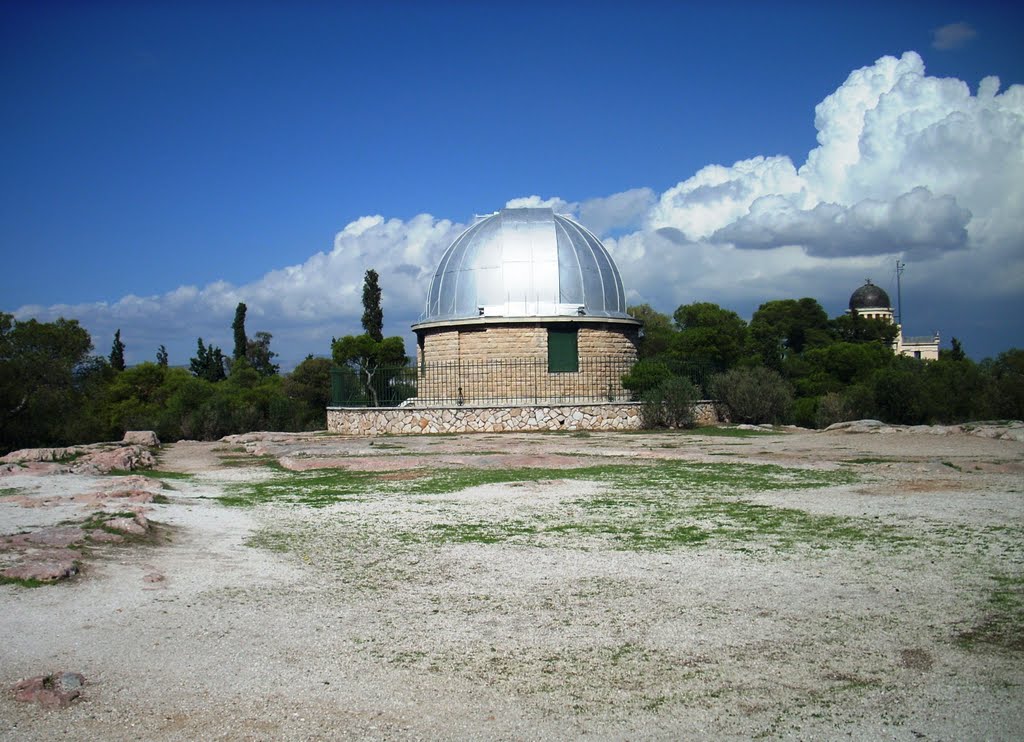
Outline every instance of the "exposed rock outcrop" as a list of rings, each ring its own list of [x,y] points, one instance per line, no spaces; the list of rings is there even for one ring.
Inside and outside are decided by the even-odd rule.
[[[16,701],[34,703],[52,709],[66,708],[73,701],[80,697],[86,678],[80,673],[63,671],[61,672],[24,679],[15,684],[12,689]]]
[[[824,432],[892,434],[906,432],[934,435],[970,435],[980,437],[1020,442],[1024,442],[1024,421],[983,421],[952,425],[921,425],[909,426],[888,424],[878,420],[864,419],[863,420],[840,422],[825,428]]]

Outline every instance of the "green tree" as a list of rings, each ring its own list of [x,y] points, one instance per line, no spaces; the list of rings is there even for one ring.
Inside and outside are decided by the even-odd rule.
[[[876,370],[890,366],[895,358],[891,346],[878,343],[861,343],[835,342],[823,347],[807,350],[802,354],[788,358],[785,364],[785,370],[789,379],[793,382],[799,396],[817,396],[831,392],[840,392],[850,385],[866,382]]]
[[[234,347],[232,358],[234,360],[247,356],[248,342],[245,326],[247,307],[245,303],[239,302],[236,308],[232,326],[234,341]]]
[[[293,371],[284,378],[283,385],[284,393],[295,407],[295,422],[297,427],[302,430],[323,428],[324,424],[325,410],[331,403],[331,371],[332,363],[330,359],[307,356]]]
[[[396,336],[377,341],[368,334],[354,336],[346,336],[332,341],[332,355],[334,363],[339,366],[348,366],[358,374],[368,402],[372,406],[380,406],[381,392],[387,390],[387,373],[383,374],[378,373],[385,367],[404,365],[406,359],[403,338]]]
[[[659,387],[667,380],[673,377],[672,371],[666,363],[660,360],[642,359],[633,365],[629,372],[622,377],[622,383],[624,388],[632,392],[635,399],[641,397],[646,393]]]
[[[0,313],[0,449],[73,443],[67,433],[75,426],[82,404],[82,387],[75,373],[88,362],[92,344],[89,334],[76,320],[59,319],[53,322],[41,323],[34,319],[18,321],[10,314]],[[93,363],[101,372],[110,366],[101,358],[99,364]]]
[[[161,344],[157,350],[156,359],[157,364],[162,367],[167,367],[169,362],[168,354],[165,346]]]
[[[961,341],[956,337],[952,337],[951,342],[952,349],[948,353],[949,360],[956,361],[961,361],[966,360],[967,357],[962,347]],[[940,351],[940,358],[945,354]]]
[[[261,376],[269,376],[278,375],[280,365],[272,363],[277,354],[269,349],[272,337],[271,333],[261,331],[256,333],[253,339],[248,341],[245,357],[252,368]]]
[[[840,342],[857,343],[875,342],[891,346],[899,331],[898,327],[887,319],[879,318],[864,318],[856,309],[839,316],[830,321],[830,327],[833,337]]]
[[[366,334],[376,342],[383,342],[383,314],[381,304],[381,290],[379,284],[379,276],[375,270],[370,269],[365,272],[362,299],[364,309],[361,321],[362,326]]]
[[[711,362],[721,368],[730,368],[740,359],[746,342],[747,330],[746,323],[735,312],[724,309],[715,303],[699,302],[681,306],[674,312],[674,319],[679,331],[675,345],[679,354],[686,359],[700,359]]]
[[[923,424],[929,421],[929,410],[930,402],[927,387],[921,371],[921,364],[904,357],[899,357],[889,366],[878,370],[873,374],[870,385],[873,393],[876,412],[879,419],[887,423],[914,425]]]
[[[638,350],[638,356],[641,360],[648,359],[658,359],[665,360],[672,348],[676,338],[677,332],[672,323],[672,319],[667,315],[656,311],[648,303],[627,308],[627,313],[634,318],[640,320],[644,323]]]
[[[114,371],[120,372],[125,370],[125,360],[124,356],[125,346],[121,340],[120,329],[117,329],[114,336],[112,347],[109,357],[109,364]]]
[[[205,346],[200,337],[197,342],[197,355],[190,359],[190,370],[193,375],[211,382],[220,381],[226,379],[225,366],[225,359],[220,348],[213,345]]]
[[[989,407],[994,410],[996,416],[1005,419],[1024,419],[1024,350],[1013,348],[1000,353],[995,360],[987,359],[981,364],[990,379],[991,397]]]
[[[768,367],[781,370],[786,359],[795,354],[800,354],[807,348],[819,347],[828,344],[831,340],[829,333],[829,320],[825,311],[815,299],[805,297],[798,300],[789,299],[772,301],[762,304],[752,317],[749,327],[748,345],[752,354]]]

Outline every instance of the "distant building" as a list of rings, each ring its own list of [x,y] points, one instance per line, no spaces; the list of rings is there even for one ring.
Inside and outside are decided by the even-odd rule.
[[[849,301],[849,313],[855,312],[860,316],[871,319],[882,319],[894,324],[894,317],[890,299],[884,290],[867,280],[865,284],[853,292]],[[896,326],[898,331],[892,349],[898,354],[925,360],[938,360],[940,337],[938,331],[931,336],[910,336],[904,337],[901,324]]]
[[[607,401],[629,399],[629,393],[621,387],[621,377],[637,359],[637,346],[642,323],[626,314],[626,298],[619,272],[606,248],[594,234],[567,216],[556,214],[549,208],[508,208],[477,219],[444,252],[430,283],[424,315],[412,328],[417,338],[418,402],[467,404],[498,398],[528,402],[533,399],[586,398]]]

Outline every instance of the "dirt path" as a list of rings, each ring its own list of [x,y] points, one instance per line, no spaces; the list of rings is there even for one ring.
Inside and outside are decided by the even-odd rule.
[[[581,736],[657,739],[1018,739],[1024,737],[1024,474],[1024,444],[965,435],[800,433],[732,438],[669,434],[520,435],[369,439],[251,435],[216,444],[181,443],[163,448],[157,468],[193,476],[166,480],[168,502],[154,504],[149,517],[166,528],[167,544],[113,551],[73,582],[37,589],[0,584],[0,685],[57,669],[80,672],[87,677],[83,698],[62,711],[47,711],[0,696],[0,739],[51,739],[68,733],[94,739],[575,739]],[[286,458],[318,471],[291,473],[236,462],[241,447],[260,457]],[[546,469],[540,480],[484,481],[488,472],[517,470],[534,464]],[[71,486],[71,477],[54,477],[28,494],[41,498]],[[227,507],[214,499],[225,494],[249,498],[249,507]],[[1,505],[0,527],[16,530],[13,505]],[[371,473],[396,469],[421,472],[408,480]],[[445,484],[454,470],[469,478],[456,488]],[[577,475],[582,460],[594,474]],[[345,471],[371,471],[354,480]]]
[[[163,447],[158,457],[158,468],[168,471],[193,474],[213,471],[223,468],[223,458],[217,454],[226,452],[229,447],[222,443],[215,442],[183,441]]]

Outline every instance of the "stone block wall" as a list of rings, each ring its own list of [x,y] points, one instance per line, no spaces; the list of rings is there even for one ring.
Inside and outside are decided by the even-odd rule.
[[[521,406],[470,406],[423,408],[327,408],[328,431],[339,434],[365,436],[411,434],[466,433],[483,432],[572,431],[590,430],[595,431],[640,430],[639,406],[635,403],[605,403],[586,405]],[[701,426],[720,422],[716,406],[712,401],[702,401],[695,404],[696,420]]]

